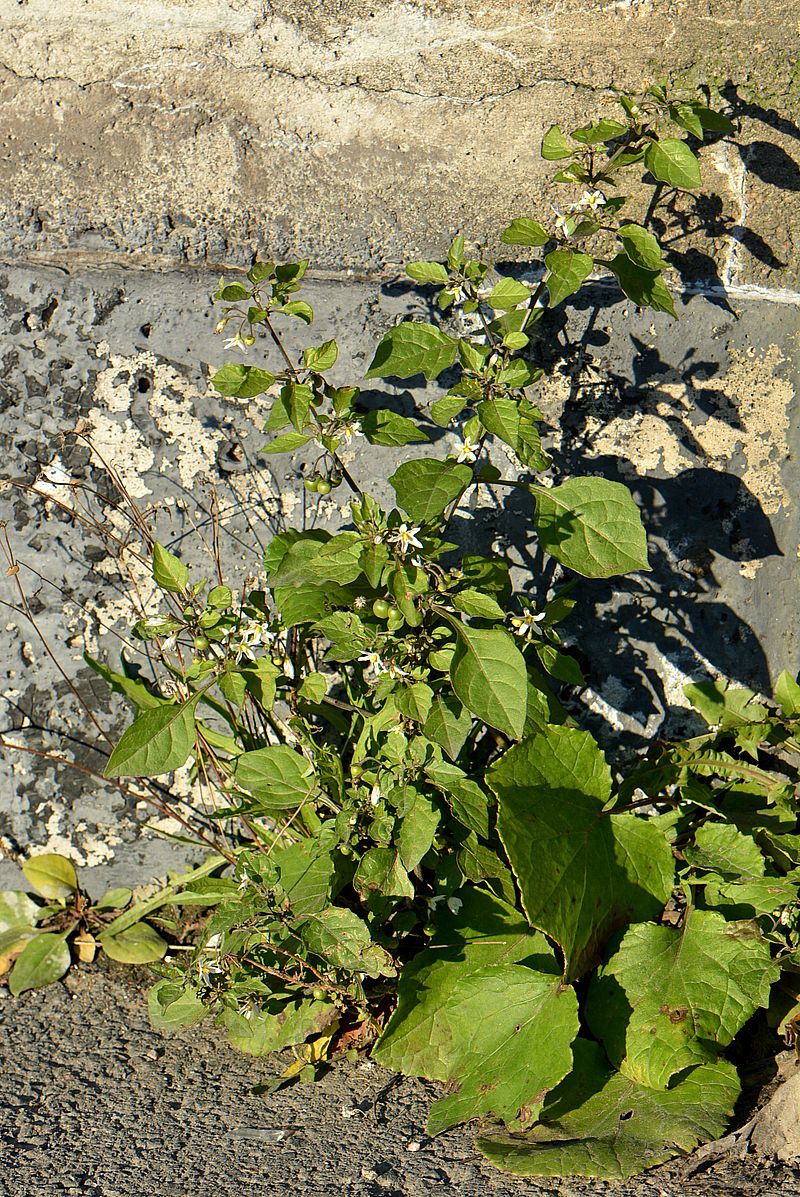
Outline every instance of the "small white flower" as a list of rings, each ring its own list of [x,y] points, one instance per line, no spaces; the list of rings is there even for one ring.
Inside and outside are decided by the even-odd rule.
[[[472,439],[469,435],[465,435],[463,441],[456,458],[457,462],[472,464],[477,460],[477,456],[480,450],[480,443]]]
[[[198,986],[202,988],[207,987],[211,984],[212,975],[223,973],[223,969],[220,965],[204,959],[200,959],[197,964],[197,980]]]
[[[451,897],[447,899],[447,905],[452,914],[458,914],[463,905],[463,900],[457,897]]]
[[[357,595],[353,601],[354,607],[355,609],[360,610],[365,608],[367,604],[366,598],[362,595]]]
[[[261,1006],[255,994],[249,994],[239,1001],[237,1005],[237,1011],[243,1018],[249,1021],[257,1014],[261,1014]]]
[[[556,217],[555,226],[556,232],[561,234],[564,238],[568,238],[572,235],[574,221],[567,215],[562,214],[560,210],[553,205],[550,206]]]
[[[402,523],[392,534],[392,540],[398,546],[401,556],[405,556],[409,548],[423,548],[422,542],[418,539],[417,535],[422,529],[418,526],[409,527],[406,523]]]
[[[221,946],[222,940],[222,936],[220,933],[216,933],[209,938],[203,947],[208,950],[216,950]]]
[[[387,668],[385,663],[379,653],[375,651],[371,651],[363,654],[359,657],[359,662],[364,663],[368,671],[372,671],[377,675],[386,672]]]
[[[359,426],[353,422],[346,422],[338,427],[337,435],[341,437],[346,445],[349,445],[355,437],[359,437],[363,435]]]
[[[239,876],[238,892],[241,894],[245,892],[250,883],[250,877],[246,870],[242,870]]]
[[[224,342],[224,349],[237,349],[246,354],[248,347],[242,337],[241,330],[234,336]]]
[[[381,792],[380,787],[377,782],[374,783],[370,792],[370,796],[369,800],[371,805],[375,807],[379,804],[381,797]]]
[[[399,666],[393,662],[390,662],[387,667],[387,671],[390,678],[394,680],[406,678],[410,675]]]
[[[259,648],[268,648],[276,641],[276,634],[270,630],[262,620],[247,617],[240,620],[237,626],[229,629],[223,634],[222,641],[228,653],[232,655],[237,663],[243,659],[254,660]]]
[[[584,191],[581,197],[575,205],[573,210],[580,211],[586,211],[593,215],[597,215],[599,211],[605,204],[606,200],[604,194],[598,190],[592,191]]]
[[[516,634],[522,637],[530,637],[536,624],[542,622],[546,617],[546,613],[541,613],[535,614],[532,610],[524,611],[522,616],[516,617],[512,617],[511,622],[513,628]]]

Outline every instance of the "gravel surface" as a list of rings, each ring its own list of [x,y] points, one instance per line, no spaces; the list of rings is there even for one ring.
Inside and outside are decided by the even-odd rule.
[[[252,1096],[250,1089],[285,1066],[278,1058],[255,1059],[234,1052],[210,1022],[167,1039],[148,1026],[145,998],[146,972],[104,963],[76,969],[64,982],[14,998],[0,988],[4,1078],[0,1130],[4,1168],[0,1175],[0,1197],[295,1197],[446,1197],[518,1197],[522,1194],[567,1197],[786,1197],[800,1190],[800,1172],[745,1163],[718,1163],[694,1175],[679,1161],[624,1184],[576,1180],[534,1182],[512,1179],[494,1170],[474,1151],[469,1130],[452,1131],[431,1142],[424,1133],[427,1108],[436,1087],[398,1077],[368,1062],[335,1065],[316,1085],[297,1085],[270,1096]]]

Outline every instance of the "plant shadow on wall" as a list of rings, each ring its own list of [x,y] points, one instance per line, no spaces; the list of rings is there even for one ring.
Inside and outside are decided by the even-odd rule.
[[[226,577],[216,517],[206,571],[166,544],[112,474],[130,528],[109,541],[137,596],[147,586],[128,638],[139,663],[84,659],[133,709],[133,720],[114,745],[91,709],[107,780],[178,819],[193,842],[216,850],[204,865],[141,902],[121,893],[88,904],[68,861],[49,853],[23,863],[38,898],[13,892],[0,897],[0,967],[14,996],[61,977],[75,954],[152,964],[159,978],[149,993],[150,1021],[167,1032],[211,1018],[237,1048],[258,1056],[291,1047],[296,1057],[274,1085],[313,1079],[332,1058],[368,1053],[386,1067],[444,1084],[427,1121],[431,1138],[461,1123],[479,1122],[479,1149],[500,1167],[523,1175],[622,1178],[719,1136],[733,1113],[741,1082],[725,1051],[758,1021],[774,1049],[800,1022],[800,838],[797,815],[800,684],[783,672],[771,701],[725,683],[699,682],[684,691],[706,727],[690,739],[656,743],[615,769],[561,699],[561,687],[581,688],[582,672],[560,634],[581,587],[650,568],[641,513],[624,483],[596,473],[605,451],[574,471],[569,436],[550,456],[542,438],[545,371],[535,358],[544,316],[578,294],[597,266],[611,273],[634,305],[675,316],[662,249],[631,197],[618,191],[632,170],[652,177],[657,193],[701,186],[697,150],[707,131],[732,135],[729,119],[697,99],[679,100],[659,83],[641,97],[619,96],[620,114],[565,133],[555,126],[544,136],[543,155],[560,163],[556,178],[581,194],[556,220],[515,219],[502,233],[503,244],[543,251],[535,283],[499,271],[454,237],[445,260],[409,263],[409,277],[434,288],[441,320],[401,320],[381,338],[365,378],[434,381],[456,370],[428,413],[434,426],[454,434],[447,455],[434,456],[426,429],[391,403],[362,403],[359,386],[333,382],[340,349],[334,338],[291,354],[281,332],[290,321],[311,325],[314,311],[299,294],[308,263],[256,263],[237,281],[221,279],[216,295],[233,352],[264,344],[264,365],[229,361],[211,379],[223,397],[269,396],[265,455],[302,454],[310,503],[351,491],[336,528],[287,527],[268,540],[260,574],[235,592]],[[484,505],[503,511],[509,494],[531,530],[522,547],[539,590],[519,588],[508,552],[478,552],[468,538]],[[363,489],[343,451],[359,435],[371,446],[402,450],[386,507]],[[191,770],[194,803],[170,789],[183,767]],[[592,623],[582,631],[587,652],[599,632]],[[9,541],[9,576],[20,580]]]

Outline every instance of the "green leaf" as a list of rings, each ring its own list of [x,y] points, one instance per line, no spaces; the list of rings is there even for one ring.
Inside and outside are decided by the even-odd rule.
[[[628,126],[618,121],[611,119],[604,119],[572,130],[571,134],[572,138],[584,144],[592,145],[602,143],[621,136],[627,132]]]
[[[558,125],[552,125],[544,136],[541,147],[541,155],[546,160],[559,160],[571,156],[573,152],[573,147]]]
[[[501,233],[501,241],[506,244],[533,247],[539,247],[545,245],[551,238],[546,229],[536,220],[524,218],[517,218]]]
[[[332,339],[317,347],[306,348],[303,355],[304,365],[309,369],[322,372],[332,367],[338,359],[339,349],[336,341]]]
[[[279,310],[284,314],[295,316],[308,326],[313,322],[313,310],[307,302],[299,300],[285,303]]]
[[[271,441],[261,447],[260,452],[267,454],[275,454],[293,451],[304,446],[311,440],[311,436],[293,430],[289,430],[278,435]]]
[[[526,1127],[538,1118],[546,1094],[568,1074],[572,1065],[571,1043],[579,1029],[576,993],[549,975],[514,964],[488,966],[456,982],[443,1013],[452,1028],[453,1048],[448,1079],[458,1089],[433,1104],[428,1121],[428,1134],[435,1135],[459,1123],[490,1113],[518,1129]]]
[[[0,934],[18,928],[22,929],[33,928],[41,913],[41,907],[34,902],[29,896],[21,891],[6,890],[0,892]],[[68,896],[69,892],[64,895],[43,895],[46,896]]]
[[[436,761],[425,767],[426,776],[442,792],[455,818],[464,826],[484,839],[489,836],[489,798],[476,782],[470,778],[458,767],[443,761]]]
[[[390,410],[382,409],[370,411],[361,421],[361,430],[370,444],[386,446],[401,446],[409,443],[429,441],[429,436],[413,421]]]
[[[184,764],[194,749],[195,741],[195,708],[197,696],[179,705],[171,703],[142,712],[120,738],[107,763],[103,774],[108,777],[151,777],[171,772]]]
[[[458,341],[433,325],[412,321],[404,321],[383,336],[365,377],[393,377],[408,378],[420,374],[430,381],[455,362]]]
[[[353,880],[353,887],[362,898],[377,894],[385,897],[414,898],[414,887],[401,863],[398,850],[378,846],[368,849],[361,860]]]
[[[122,694],[127,698],[138,708],[156,707],[163,704],[164,700],[152,694],[144,683],[136,678],[129,678],[123,673],[118,673],[91,657],[88,653],[84,652],[83,657],[88,666],[96,673],[103,678],[113,691]],[[176,621],[173,627],[163,634],[168,635],[177,630],[181,625]]]
[[[416,459],[402,463],[388,480],[395,490],[398,505],[414,519],[424,523],[434,519],[442,513],[448,505],[458,499],[472,480],[473,474],[469,467],[450,460],[426,459]]]
[[[442,263],[431,261],[419,261],[410,263],[406,267],[406,272],[409,277],[422,284],[446,284],[448,280],[448,271]]]
[[[486,301],[494,310],[506,311],[516,307],[520,304],[530,300],[531,292],[528,286],[509,277],[504,277],[495,285]]]
[[[615,954],[599,971],[591,986],[586,1013],[591,1030],[604,1044],[612,1062],[634,1081],[655,1089],[666,1088],[671,1078],[688,1067],[707,1062],[728,1045],[755,1010],[768,1004],[770,988],[780,975],[780,964],[771,960],[770,947],[752,924],[729,923],[716,912],[689,909],[681,929],[647,923],[630,927]]]
[[[315,840],[302,840],[272,852],[271,861],[279,869],[280,880],[293,914],[298,918],[319,912],[330,904],[330,893],[335,871],[335,866],[330,854],[322,849]]]
[[[77,890],[77,877],[74,867],[70,861],[62,855],[53,853],[45,853],[30,858],[22,864],[22,871],[35,890],[44,897],[50,899],[67,899]]]
[[[15,962],[8,979],[8,988],[15,997],[29,989],[40,988],[59,980],[69,968],[71,961],[70,952],[64,935],[45,933],[36,936],[27,943]]]
[[[187,588],[189,577],[189,572],[186,566],[172,553],[159,543],[155,542],[153,547],[152,560],[152,572],[155,583],[164,591],[179,593]]]
[[[355,532],[343,532],[322,542],[314,536],[304,536],[293,543],[270,575],[270,587],[280,587],[337,583],[343,586],[353,581],[361,574],[360,556],[364,546],[361,536]]]
[[[619,1181],[669,1159],[680,1152],[688,1153],[700,1143],[718,1138],[724,1131],[740,1089],[735,1069],[725,1061],[693,1069],[669,1091],[652,1091],[609,1069],[599,1045],[578,1039],[573,1045],[574,1070],[546,1102],[542,1122],[524,1135],[497,1134],[480,1138],[476,1146],[496,1166],[515,1175],[557,1177],[578,1175]]]
[[[678,189],[692,190],[700,187],[701,181],[699,162],[685,142],[679,139],[665,139],[657,142],[651,142],[646,149],[644,159],[645,165],[655,179]]]
[[[426,737],[439,745],[452,760],[458,756],[472,727],[472,715],[452,694],[437,692],[434,697],[430,713],[423,727],[423,731]]]
[[[658,917],[673,888],[674,864],[670,845],[658,827],[632,815],[602,815],[611,791],[611,774],[602,752],[588,733],[561,726],[552,726],[514,747],[487,771],[486,782],[498,797],[498,831],[519,884],[523,905],[530,923],[554,939],[564,951],[566,978],[575,979],[595,962],[612,932],[632,921]]]
[[[639,307],[649,307],[658,311],[663,311],[677,319],[673,299],[659,271],[645,270],[633,263],[626,253],[618,253],[612,260],[604,263],[617,279],[624,294]]]
[[[596,477],[574,478],[552,488],[530,487],[536,499],[536,527],[542,547],[562,564],[586,577],[603,578],[638,570],[649,570],[645,532],[638,509],[627,487],[619,483]]]
[[[248,298],[250,294],[249,290],[243,285],[239,283],[233,283],[222,288],[220,292],[219,298],[227,302],[237,302]]]
[[[301,930],[301,938],[307,949],[321,958],[331,967],[351,972],[364,973],[373,978],[395,976],[395,970],[386,951],[373,942],[369,928],[363,920],[351,910],[335,907],[328,907],[307,919]]]
[[[150,1022],[154,1029],[167,1032],[176,1030],[195,1024],[207,1013],[207,1009],[194,990],[184,989],[167,979],[162,979],[152,986],[148,992],[148,1013]]]
[[[787,671],[783,671],[778,678],[775,690],[775,698],[781,708],[783,715],[788,718],[794,718],[800,715],[800,685]]]
[[[524,464],[543,469],[549,465],[549,460],[542,450],[540,436],[535,422],[536,410],[525,400],[514,400],[502,397],[497,397],[483,401],[478,405],[477,412],[481,423],[487,430],[510,446]]]
[[[493,597],[480,591],[468,588],[458,592],[452,596],[453,605],[460,611],[471,616],[485,619],[504,620],[506,613]]]
[[[732,686],[726,681],[707,681],[684,685],[683,690],[686,697],[710,726],[720,726],[724,728],[734,728],[760,722],[766,719],[768,714],[767,708],[756,700],[755,692],[746,688]]]
[[[255,1056],[267,1055],[302,1043],[308,1038],[325,1030],[337,1016],[337,1007],[325,1000],[313,1000],[298,998],[283,1003],[268,998],[266,1012],[247,1018],[230,1008],[224,1008],[216,1020],[225,1027],[232,1046],[237,1050]]]
[[[468,889],[461,892],[463,896],[458,914],[445,918],[429,949],[418,954],[404,967],[398,986],[398,1005],[372,1053],[374,1059],[383,1066],[409,1075],[444,1081],[449,1078],[454,1051],[459,1050],[453,1041],[452,1027],[446,1011],[450,996],[460,981],[486,966],[527,961],[540,972],[557,973],[554,957],[544,937],[531,931],[517,911],[486,892]]]
[[[661,271],[665,265],[660,246],[655,236],[640,225],[630,223],[621,226],[617,231],[617,235],[622,243],[625,252],[628,258],[636,265],[647,271]]]
[[[705,823],[695,831],[694,844],[687,844],[682,850],[687,863],[695,868],[720,874],[723,878],[733,880],[762,878],[765,872],[765,861],[760,849],[753,838],[741,833],[734,825],[726,823]]]
[[[234,775],[238,785],[261,800],[269,809],[284,810],[297,808],[315,792],[317,780],[313,765],[304,757],[286,745],[272,745],[267,747],[244,753],[238,758],[234,767]]]
[[[132,896],[132,891],[126,887],[116,887],[106,891],[98,901],[94,905],[94,910],[120,910],[125,907],[131,902]]]
[[[99,942],[108,957],[122,963],[135,964],[149,963],[162,959],[167,950],[168,944],[151,925],[144,922],[140,922],[114,935],[103,934],[99,935]]]
[[[459,415],[466,405],[465,397],[459,395],[453,396],[448,395],[432,404],[430,414],[432,420],[441,427],[446,427],[452,419]]]
[[[400,714],[419,723],[425,723],[430,713],[434,695],[432,689],[424,682],[415,682],[405,687],[395,694],[395,703]]]
[[[440,822],[440,812],[430,799],[424,795],[418,793],[403,818],[394,840],[402,865],[407,872],[414,871],[430,849]]]
[[[450,670],[451,684],[456,695],[466,707],[486,723],[513,739],[520,738],[524,727],[527,702],[527,673],[524,658],[507,632],[501,629],[478,629],[459,624],[457,631],[457,643]]]
[[[324,674],[313,671],[306,674],[297,690],[298,696],[306,700],[315,704],[321,703],[327,692],[328,684],[328,679]]]
[[[699,119],[704,130],[723,133],[729,135],[735,133],[735,127],[732,121],[726,116],[694,100],[691,105]]]
[[[545,277],[550,299],[550,306],[554,307],[578,290],[587,277],[591,274],[594,264],[593,258],[589,255],[569,249],[557,249],[546,255],[545,263],[550,273]]]
[[[720,910],[728,921],[750,919],[777,911],[782,907],[794,903],[797,898],[797,883],[787,878],[764,877],[742,882],[725,882],[711,876],[703,879],[706,883],[703,890],[703,905]]]

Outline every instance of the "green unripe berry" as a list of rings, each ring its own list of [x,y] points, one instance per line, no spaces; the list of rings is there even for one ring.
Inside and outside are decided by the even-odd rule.
[[[308,491],[313,492],[317,492],[318,490],[319,480],[315,477],[305,479],[305,486]]]
[[[323,478],[318,481],[316,487],[317,492],[321,495],[326,495],[330,493],[332,489],[331,483],[326,479]]]
[[[194,648],[198,651],[204,651],[208,649],[210,643],[207,637],[198,634],[193,640]]]
[[[379,598],[374,601],[372,608],[373,614],[380,619],[386,619],[391,609],[390,605],[385,599]]]
[[[324,1000],[327,995],[325,990],[320,987],[315,987],[312,991],[312,997],[316,1000]]]

